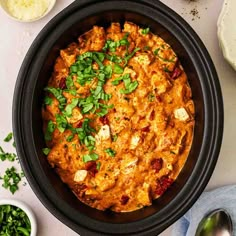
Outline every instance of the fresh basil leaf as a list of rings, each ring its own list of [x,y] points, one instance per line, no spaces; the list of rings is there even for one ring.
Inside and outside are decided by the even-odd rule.
[[[60,114],[56,114],[56,117],[57,127],[60,132],[63,133],[67,127],[67,123],[68,124],[67,120],[64,116]]]
[[[114,157],[116,155],[116,151],[112,150],[114,149],[108,148],[106,149],[105,150],[105,151],[109,156]]]
[[[86,163],[90,161],[94,161],[98,160],[99,157],[98,154],[94,153],[89,153],[91,154],[84,155],[82,158],[83,162]]]
[[[43,152],[46,156],[50,153],[51,149],[49,148],[43,148],[42,150]]]
[[[72,76],[68,76],[66,79],[66,87],[69,89],[73,89],[74,88],[74,84]]]
[[[141,33],[145,35],[149,33],[150,29],[151,28],[144,28],[146,29],[142,29]]]
[[[56,125],[50,120],[48,123],[45,134],[45,139],[46,141],[50,141],[52,138],[52,134],[54,131],[56,127]]]
[[[72,115],[73,110],[77,105],[79,101],[79,99],[77,98],[73,98],[70,104],[67,105],[64,112],[62,113],[66,116],[69,117]]]
[[[47,105],[51,105],[53,100],[51,97],[45,96],[44,100],[44,104]]]
[[[116,64],[115,63],[113,70],[114,73],[117,74],[122,74],[124,70],[120,65]]]

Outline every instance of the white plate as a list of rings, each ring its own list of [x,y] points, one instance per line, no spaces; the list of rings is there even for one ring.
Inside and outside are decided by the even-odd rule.
[[[217,22],[219,43],[225,58],[236,71],[236,0],[225,0],[223,4],[221,12]]]

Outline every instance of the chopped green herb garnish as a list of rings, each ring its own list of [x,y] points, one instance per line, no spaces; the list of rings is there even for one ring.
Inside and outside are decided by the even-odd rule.
[[[11,133],[10,133],[6,136],[4,140],[5,142],[9,142],[11,139],[12,141],[13,135],[12,131]]]
[[[42,150],[43,152],[46,156],[50,153],[51,149],[49,148],[43,148]]]
[[[109,156],[114,157],[116,155],[116,151],[112,150],[114,149],[108,148],[106,149],[105,150],[105,151]]]
[[[50,120],[48,123],[47,128],[45,134],[45,139],[46,141],[50,141],[52,138],[52,134],[54,131],[56,127],[56,125]]]
[[[98,160],[98,155],[95,153],[89,153],[91,154],[84,155],[82,158],[83,162],[86,163],[90,161],[94,161]]]
[[[145,46],[144,45],[143,50],[149,50],[150,48],[150,46]]]
[[[75,88],[74,83],[72,77],[73,76],[68,76],[66,79],[66,87],[69,89],[74,89]]]
[[[57,88],[50,87],[46,87],[45,90],[46,91],[52,93],[59,102],[60,104],[59,108],[62,109],[63,109],[66,104],[66,98],[63,96],[62,91],[61,89]]]
[[[67,142],[71,142],[73,140],[74,136],[73,134],[71,135],[69,135],[66,139]]]
[[[149,102],[153,102],[155,98],[155,95],[152,93],[151,92],[148,96],[148,100]]]
[[[149,33],[150,29],[151,28],[144,28],[146,29],[142,29],[141,33],[145,35]]]
[[[94,149],[95,145],[95,139],[91,134],[95,132],[95,130],[94,129],[90,127],[89,122],[90,124],[90,119],[86,118],[85,119],[83,123],[81,128],[77,128],[76,131],[78,135],[79,139],[81,143],[86,145],[86,146],[90,151]]]
[[[100,170],[101,164],[101,162],[97,162],[97,164],[96,169],[99,170]]]
[[[158,56],[158,59],[159,57],[162,61],[169,62],[174,62],[176,57],[175,56],[171,59],[167,59],[162,57],[159,55],[159,51],[162,49],[158,48],[155,50],[154,49],[154,53],[153,51],[154,55]]]
[[[17,170],[13,167],[6,169],[4,176],[0,178],[3,179],[4,183],[1,185],[5,188],[10,190],[13,195],[18,189],[18,183],[20,182],[21,178],[20,174],[15,171]]]
[[[53,100],[51,97],[46,96],[44,99],[44,104],[47,105],[51,105]]]
[[[126,75],[123,79],[124,85],[125,85],[125,89],[121,89],[120,92],[120,93],[124,94],[128,94],[132,92],[136,89],[138,85],[138,81],[135,80],[134,82],[131,82],[131,77],[130,79],[129,73],[127,77]]]
[[[58,114],[56,114],[56,117],[57,127],[60,132],[63,133],[67,127],[68,121],[67,123],[67,119],[62,115]]]
[[[118,137],[118,135],[116,134],[112,136],[112,141],[115,142],[117,141]]]
[[[30,236],[31,232],[31,224],[29,219],[25,212],[21,209],[15,206],[11,205],[1,205],[0,208],[0,235],[3,236]]]
[[[118,74],[122,74],[124,70],[123,69],[120,65],[116,64],[114,66],[114,71],[113,69],[114,73]]]
[[[73,109],[76,107],[79,101],[79,99],[77,98],[73,98],[70,104],[69,104],[65,107],[65,111],[63,113],[65,116],[70,117],[72,114]]]

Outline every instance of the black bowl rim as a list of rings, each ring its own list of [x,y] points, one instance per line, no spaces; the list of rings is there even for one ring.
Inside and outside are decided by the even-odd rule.
[[[170,9],[160,2],[147,0],[140,0],[138,4],[145,4],[145,6],[150,6],[161,11],[173,20],[192,41],[192,43],[196,45],[196,50],[201,57],[203,65],[205,63],[205,71],[209,77],[210,93],[214,114],[210,114],[206,110],[206,118],[209,116],[212,120],[213,130],[210,131],[207,126],[208,132],[205,132],[205,140],[208,140],[207,145],[212,148],[208,151],[209,156],[209,162],[205,164],[203,174],[199,169],[196,174],[200,174],[198,185],[193,188],[190,185],[192,177],[190,177],[185,189],[188,199],[184,198],[184,206],[180,204],[173,214],[168,216],[168,222],[161,222],[158,227],[159,233],[185,213],[196,200],[204,189],[211,176],[217,161],[217,157],[219,153],[223,134],[223,101],[219,81],[212,61],[204,45],[196,34],[186,22]],[[25,157],[24,142],[22,139],[22,131],[20,127],[21,119],[22,96],[25,79],[35,53],[41,42],[46,36],[60,21],[62,19],[81,8],[97,2],[96,0],[80,0],[80,3],[76,2],[72,4],[64,10],[45,26],[33,43],[26,56],[19,72],[14,92],[13,109],[13,129],[17,148],[17,152],[23,169],[32,188],[44,205],[59,219],[77,232],[84,233],[95,231],[94,227],[87,227],[76,224],[76,222],[69,219],[62,213],[64,212],[56,208],[55,204],[50,200],[48,196],[43,193],[33,173],[31,173],[29,165]],[[110,224],[103,223],[104,228],[111,227],[113,228],[114,232],[124,234],[126,233],[124,228],[130,227],[126,224],[122,224],[122,226],[113,226]],[[155,226],[154,228],[143,228],[138,232],[134,232],[135,235],[153,235],[157,233]],[[120,1],[113,0],[109,2],[122,2],[123,4],[131,2],[126,0]],[[183,202],[183,194],[176,197]],[[138,224],[131,224],[133,228],[137,228]],[[209,132],[213,135],[209,137]],[[100,2],[106,2],[105,0]]]

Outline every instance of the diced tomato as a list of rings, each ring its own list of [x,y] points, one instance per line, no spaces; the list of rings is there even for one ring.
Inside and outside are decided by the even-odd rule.
[[[98,171],[97,169],[97,165],[95,161],[91,161],[87,162],[85,167],[87,171],[91,174],[92,177],[96,177],[95,176]]]
[[[140,130],[143,132],[149,132],[150,131],[150,127],[148,126],[145,127]]]
[[[171,79],[176,79],[182,74],[182,70],[178,67],[175,67],[174,71],[172,72]]]
[[[100,122],[104,125],[109,125],[109,121],[107,117],[108,116],[104,116],[99,118]]]

